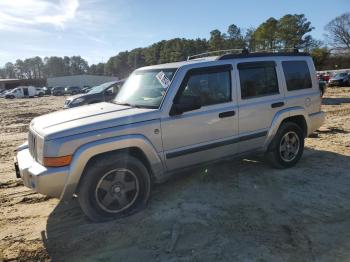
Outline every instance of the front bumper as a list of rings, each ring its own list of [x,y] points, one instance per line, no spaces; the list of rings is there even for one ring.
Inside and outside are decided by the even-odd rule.
[[[65,167],[53,168],[48,168],[43,166],[39,163],[34,160],[30,154],[29,150],[30,149],[26,148],[19,151],[18,152],[16,157],[15,166],[17,165],[16,175],[19,175],[23,180],[25,186],[30,188],[39,193],[56,198],[60,198],[63,189],[65,184],[66,179],[69,174],[69,166]]]
[[[309,128],[309,135],[316,130],[322,125],[325,120],[325,112],[321,111],[315,113],[309,114],[309,119],[310,123]]]

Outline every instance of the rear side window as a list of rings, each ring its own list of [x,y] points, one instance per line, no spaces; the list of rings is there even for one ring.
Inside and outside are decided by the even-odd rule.
[[[188,75],[184,81],[182,91],[178,95],[178,101],[186,101],[186,98],[190,96],[197,96],[200,98],[202,106],[205,106],[223,103],[231,101],[231,79],[230,75],[231,69],[227,67],[214,67],[212,68],[206,68],[192,71]]]
[[[285,77],[287,86],[287,90],[290,91],[305,89],[312,88],[312,83],[310,75],[310,72],[307,64],[306,61],[283,61],[282,64]]]
[[[279,93],[278,82],[275,67],[275,62],[271,61],[267,61],[265,62],[252,62],[242,63],[238,64],[239,74],[240,78],[241,92],[241,98],[244,99],[254,98],[258,97],[271,95]]]

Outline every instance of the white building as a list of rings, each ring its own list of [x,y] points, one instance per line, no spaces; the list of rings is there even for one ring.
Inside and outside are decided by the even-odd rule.
[[[87,86],[95,86],[104,83],[118,80],[118,77],[113,77],[94,75],[89,75],[86,74],[82,75],[78,75],[68,76],[56,77],[48,78],[47,81],[47,86],[52,87],[60,86],[64,87],[69,86],[78,86],[82,88],[82,87]]]

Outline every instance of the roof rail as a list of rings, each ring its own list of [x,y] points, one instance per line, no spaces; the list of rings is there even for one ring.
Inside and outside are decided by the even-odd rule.
[[[207,57],[213,55],[218,55],[220,56],[216,59],[218,60],[222,60],[239,57],[249,57],[268,56],[266,55],[273,56],[302,56],[309,55],[308,53],[298,52],[300,51],[296,48],[275,49],[265,50],[261,50],[254,52],[250,52],[248,49],[245,48],[241,49],[231,49],[223,50],[211,51],[198,54],[190,56],[187,57],[187,60],[199,59],[200,58]]]
[[[190,56],[187,57],[187,60],[191,60],[200,58],[207,57],[213,55],[218,55],[235,54],[241,54],[249,50],[245,49],[227,49],[225,50],[210,51],[194,55]]]

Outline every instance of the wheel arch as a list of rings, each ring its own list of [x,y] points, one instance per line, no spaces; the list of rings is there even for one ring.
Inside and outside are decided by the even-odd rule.
[[[284,123],[289,121],[297,124],[301,128],[303,132],[305,137],[307,137],[309,133],[309,129],[308,122],[309,118],[307,113],[304,108],[300,107],[292,107],[294,108],[290,108],[282,110],[276,113],[275,117],[273,119],[266,139],[264,145],[264,149],[268,149],[268,148],[272,141],[280,126]]]
[[[64,200],[70,199],[77,189],[84,172],[93,162],[105,157],[106,155],[123,153],[132,155],[140,160],[144,164],[150,173],[153,180],[159,180],[164,170],[163,164],[159,156],[153,146],[146,138],[141,135],[128,135],[120,137],[104,139],[101,141],[95,141],[81,146],[74,154],[72,162],[70,166],[70,171],[65,182],[65,185],[60,198]]]

